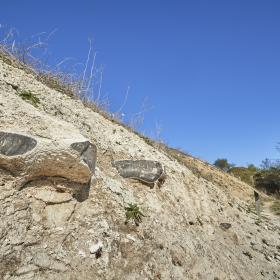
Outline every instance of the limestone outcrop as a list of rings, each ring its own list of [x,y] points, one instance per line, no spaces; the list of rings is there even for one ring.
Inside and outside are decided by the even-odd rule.
[[[0,54],[0,280],[70,280],[113,280],[117,279],[130,280],[210,279],[237,280],[280,280],[280,219],[263,210],[259,218],[249,207],[253,202],[253,188],[232,176],[224,173],[197,159],[181,154],[176,156],[178,151],[171,152],[149,144],[145,139],[87,107],[79,100],[70,97],[39,82],[33,74],[3,62]],[[36,105],[23,97],[22,92],[36,96]],[[146,183],[160,182],[164,178],[161,188],[149,188]],[[127,218],[136,219],[138,223],[126,222]]]
[[[9,171],[18,178],[17,188],[20,189],[27,183],[41,178],[50,177],[62,178],[77,183],[80,189],[80,184],[88,185],[94,172],[95,168],[97,152],[96,146],[80,133],[73,125],[49,116],[45,116],[36,108],[23,100],[16,94],[11,95],[6,92],[1,92],[1,97],[2,105],[0,109],[0,167]]]
[[[23,184],[42,177],[59,177],[67,179],[74,182],[85,184],[89,182],[94,171],[96,159],[96,147],[80,135],[73,138],[58,139],[48,139],[35,136],[25,135],[17,133],[12,133],[0,131],[0,166],[8,170],[20,178]]]

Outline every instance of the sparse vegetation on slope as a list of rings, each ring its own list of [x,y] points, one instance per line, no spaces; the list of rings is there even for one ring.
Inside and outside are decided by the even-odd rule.
[[[253,186],[254,184],[254,176],[258,170],[244,167],[233,167],[229,169],[228,173],[233,175],[237,178],[238,178],[244,182],[248,184]]]
[[[272,168],[268,170],[262,170],[258,172],[254,175],[255,183],[255,187],[265,192],[270,195],[273,195],[280,198],[280,170],[277,168]]]
[[[38,104],[40,104],[40,99],[34,95],[31,91],[24,91],[20,93],[19,92],[19,96],[24,100],[30,103],[35,107],[38,107]]]
[[[280,216],[280,200],[276,200],[278,201],[274,201],[271,206],[271,211],[277,215]]]
[[[0,208],[1,218],[0,260],[0,277],[9,280],[30,278],[35,279],[127,279],[225,279],[229,278],[258,279],[262,280],[280,276],[277,256],[279,231],[278,223],[273,224],[270,219],[264,219],[257,225],[257,216],[246,212],[247,197],[252,195],[252,188],[226,173],[207,163],[203,162],[177,150],[139,135],[111,121],[92,110],[88,110],[80,101],[68,97],[47,87],[22,71],[0,61],[1,128],[21,129],[38,138],[39,154],[49,141],[57,148],[57,143],[65,140],[69,149],[69,135],[82,134],[81,143],[85,143],[84,137],[96,145],[98,155],[96,171],[91,181],[85,180],[86,199],[80,200],[68,193],[77,188],[77,184],[54,178],[40,178],[36,181],[30,182],[21,190],[16,189],[22,176],[16,165],[25,163],[13,159],[16,174],[10,174],[0,168],[1,198]],[[112,161],[121,159],[136,160],[150,159],[160,162],[166,169],[166,180],[160,188],[156,185],[152,188],[143,183],[119,176],[112,165]],[[18,96],[12,84],[21,86],[20,90],[30,91],[40,98],[41,105],[30,111],[30,106]],[[63,167],[72,175],[73,164],[65,156],[65,146],[62,144],[60,155],[54,157],[54,163],[47,161],[53,172],[57,171],[57,158]],[[149,218],[145,218],[139,227],[124,224],[124,215],[133,223],[139,223],[143,217],[142,209],[148,209]],[[79,156],[85,160],[83,153],[79,155],[76,150],[74,166],[77,175],[86,175],[78,170],[76,166],[85,167]],[[45,153],[42,152],[43,161],[34,161],[35,168],[26,170],[37,172],[38,164],[42,164],[40,171],[46,172]],[[18,258],[19,260],[7,269],[7,259]],[[263,246],[262,239],[267,241],[268,246]],[[135,202],[129,206],[125,203],[129,201]]]
[[[144,217],[144,215],[140,210],[139,206],[136,204],[129,204],[126,208],[125,206],[126,214],[126,223],[131,220],[134,221],[135,225],[139,226],[139,225],[142,221],[142,217]]]
[[[217,159],[214,163],[214,167],[215,166],[223,171],[228,172],[230,169],[231,168],[235,165],[234,164],[230,164],[227,159],[223,159],[225,158],[221,159]]]

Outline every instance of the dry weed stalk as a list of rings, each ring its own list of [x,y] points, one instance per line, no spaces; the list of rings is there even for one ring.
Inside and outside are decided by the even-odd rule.
[[[118,110],[114,113],[109,113],[109,103],[108,98],[102,93],[104,72],[104,67],[98,66],[96,62],[98,53],[94,51],[93,44],[93,40],[89,38],[89,47],[85,64],[78,63],[74,63],[74,59],[69,57],[65,58],[51,67],[48,62],[49,58],[49,52],[48,48],[50,39],[57,30],[54,30],[49,33],[43,32],[36,34],[25,40],[20,40],[19,33],[16,29],[12,28],[7,30],[4,26],[0,24],[0,37],[4,38],[0,42],[0,58],[9,64],[21,69],[28,73],[33,74],[36,79],[49,87],[72,97],[81,99],[84,105],[99,113],[105,117],[126,127],[130,130],[135,132],[140,128],[144,121],[144,117],[145,113],[152,109],[147,104],[147,99],[145,98],[142,104],[139,112],[131,114],[128,118],[127,124],[124,124],[124,115],[123,110],[127,103],[130,92],[130,86],[127,87],[123,102]],[[156,137],[159,137],[159,127],[156,127]],[[77,71],[76,67],[82,67],[82,71]],[[136,133],[141,137],[147,139],[141,133]]]

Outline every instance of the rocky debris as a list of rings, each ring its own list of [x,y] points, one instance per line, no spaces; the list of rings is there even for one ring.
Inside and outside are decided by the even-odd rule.
[[[53,260],[46,252],[42,251],[35,254],[33,261],[36,266],[42,269],[52,270],[56,271],[63,272],[67,271],[67,268],[63,263]]]
[[[247,251],[243,251],[243,254],[249,258],[251,261],[253,258],[253,257],[251,253]]]
[[[39,270],[39,267],[35,265],[31,264],[29,264],[27,265],[22,267],[18,269],[15,273],[18,277],[19,276],[29,274],[35,272]],[[31,275],[34,276],[34,274]]]
[[[231,224],[229,223],[220,223],[220,228],[224,230],[228,230],[231,226]]]
[[[180,251],[182,250],[171,250],[170,255],[171,253],[172,260],[172,264],[175,266],[182,266],[184,257],[182,256],[183,255],[179,253],[181,253]]]
[[[279,262],[280,260],[280,254],[275,253],[274,258],[278,260]]]
[[[146,183],[154,183],[161,178],[164,174],[164,170],[160,162],[147,160],[123,160],[119,161],[114,161],[112,162],[112,166],[116,168],[118,172],[122,177],[127,178],[137,179]]]
[[[262,241],[262,243],[266,245],[266,246],[270,246],[267,240],[263,238]]]
[[[268,255],[265,255],[265,259],[269,261],[272,261],[272,257]]]
[[[12,156],[21,155],[26,153],[30,151],[36,146],[37,142],[36,140],[30,137],[14,133],[9,133],[1,131],[0,132],[0,154],[7,156]]]
[[[103,245],[101,241],[96,242],[98,243],[92,244],[90,245],[89,249],[91,254],[94,254],[96,258],[97,258],[101,257]]]

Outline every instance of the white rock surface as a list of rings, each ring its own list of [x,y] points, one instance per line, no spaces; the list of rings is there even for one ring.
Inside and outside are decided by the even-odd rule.
[[[91,254],[95,254],[101,250],[103,246],[102,242],[100,241],[96,242],[98,243],[90,244],[89,249],[89,250]]]
[[[71,202],[58,204],[52,205],[47,205],[45,209],[46,218],[48,222],[51,226],[55,226],[55,227],[63,225],[67,221],[68,221],[72,214],[73,214],[76,203],[73,201]]]
[[[66,202],[70,201],[72,198],[71,194],[67,193],[60,193],[53,190],[43,189],[36,189],[35,192],[34,197],[47,203],[55,204],[59,203]]]
[[[92,144],[73,126],[65,122],[43,114],[38,110],[15,94],[11,94],[8,89],[0,88],[1,99],[2,105],[0,109],[0,132],[13,135],[17,134],[20,136],[29,138],[36,142],[35,147],[25,153],[11,156],[1,153],[1,145],[7,145],[3,136],[0,142],[0,165],[9,171],[21,178],[23,184],[43,176],[46,177],[62,177],[76,182],[85,184],[89,182],[93,174],[96,160],[96,147]],[[77,150],[77,145],[86,145],[89,147],[83,150],[83,146]],[[91,160],[90,165],[85,158],[85,154]]]

